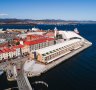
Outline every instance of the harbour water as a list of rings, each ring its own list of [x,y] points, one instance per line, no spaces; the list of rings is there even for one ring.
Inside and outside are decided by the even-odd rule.
[[[79,29],[80,35],[84,37],[93,43],[93,45],[80,53],[67,60],[61,64],[52,69],[38,77],[30,78],[29,79],[31,84],[35,81],[43,81],[47,83],[49,87],[48,86],[48,90],[96,90],[96,24],[82,24],[78,25],[65,25],[57,26],[58,29],[67,30],[73,30],[75,27]],[[0,76],[0,90],[4,90],[4,89],[17,86],[17,83],[15,82],[8,82],[6,78],[6,74],[5,73]],[[30,29],[35,26],[26,26],[20,25],[22,26],[16,25],[18,26],[10,25],[7,26],[3,25],[5,26],[0,26],[0,28],[25,28]],[[39,25],[35,27],[37,27],[41,29],[54,29],[55,26],[53,25]]]

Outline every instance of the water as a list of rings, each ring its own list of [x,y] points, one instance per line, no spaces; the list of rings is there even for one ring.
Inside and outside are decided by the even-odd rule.
[[[39,77],[29,78],[29,79],[31,83],[37,80],[38,81],[43,81],[47,83],[49,87],[48,90],[96,90],[96,25],[94,24],[84,24],[80,25],[75,25],[77,26],[71,25],[67,25],[57,26],[58,29],[64,29],[62,30],[66,29],[70,30],[75,28],[76,26],[80,32],[80,35],[84,37],[93,43],[93,45],[87,49],[78,54],[67,60],[61,64],[52,69],[44,74],[43,74]],[[6,79],[6,78],[5,74],[4,74],[0,76],[0,90],[5,90],[3,89],[10,87],[15,86],[18,84],[15,82],[8,82]],[[41,29],[54,29],[55,26],[53,25],[39,25],[37,26],[35,27],[37,27]],[[7,26],[9,28],[31,28],[35,26],[32,26],[25,26],[21,25],[23,26]],[[7,28],[6,27],[6,26],[0,26],[0,28],[3,27]]]

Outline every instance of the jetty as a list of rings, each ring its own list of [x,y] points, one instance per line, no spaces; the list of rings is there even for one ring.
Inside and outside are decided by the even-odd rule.
[[[28,77],[40,76],[41,74],[46,72],[51,69],[63,62],[67,60],[73,56],[79,53],[92,45],[92,43],[86,40],[85,39],[84,45],[81,47],[75,50],[74,50],[67,54],[63,56],[48,64],[37,63],[39,62],[32,60],[34,61],[26,61],[25,68],[25,72]],[[33,63],[31,64],[30,64],[29,68],[26,69],[26,67],[28,67],[29,64],[27,63]],[[27,64],[28,65],[26,65],[26,64]]]

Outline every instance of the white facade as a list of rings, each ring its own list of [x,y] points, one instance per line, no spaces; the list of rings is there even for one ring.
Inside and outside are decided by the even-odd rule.
[[[21,55],[20,48],[17,48],[16,51],[16,56],[20,56]]]
[[[57,28],[55,26],[54,33],[55,38],[57,34]]]
[[[37,50],[37,52],[43,54],[47,52],[51,51],[58,48],[71,44],[75,42],[79,41],[81,40],[77,39],[75,40],[65,41],[65,42],[54,45],[47,47]]]
[[[17,37],[24,38],[26,38],[27,34],[21,34],[17,35]]]
[[[22,50],[22,54],[23,54],[30,51],[30,47],[28,45],[26,48],[26,46],[21,49]]]
[[[6,42],[6,39],[4,39],[0,38],[0,43],[2,43]]]
[[[54,40],[50,41],[48,41],[36,44],[32,45],[29,46],[30,50],[31,51],[32,51],[44,48],[49,46],[54,45]],[[28,48],[28,50],[29,50],[29,49]]]
[[[1,61],[3,57],[3,53],[0,53],[0,61]]]
[[[21,55],[22,54],[22,50],[26,50],[22,48],[24,47],[13,46],[12,48],[6,48],[1,50],[0,53],[0,60],[5,60],[9,58],[10,59],[14,57],[17,57]]]
[[[74,40],[65,41],[65,42],[50,46],[42,49],[36,50],[37,56],[37,60],[44,63],[48,63],[53,61],[60,57],[65,55],[69,53],[73,50],[80,48],[83,44],[84,42],[82,40],[78,39],[74,39]]]
[[[28,32],[27,35],[34,35],[34,34],[38,35],[42,35],[46,32],[40,32],[36,31],[38,32]]]
[[[8,56],[10,58],[14,58],[12,57],[16,55],[16,51],[12,51],[10,52],[4,52],[0,53],[0,60],[4,59],[8,59]]]

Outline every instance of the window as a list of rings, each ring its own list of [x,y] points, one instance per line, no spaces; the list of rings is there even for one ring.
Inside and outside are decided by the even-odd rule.
[[[45,58],[45,62],[47,60],[46,56]]]
[[[53,50],[53,52],[56,52],[56,50]]]
[[[45,53],[48,54],[50,54],[50,52]]]
[[[53,53],[51,50],[50,53]]]
[[[44,56],[46,56],[46,54],[41,54]]]

